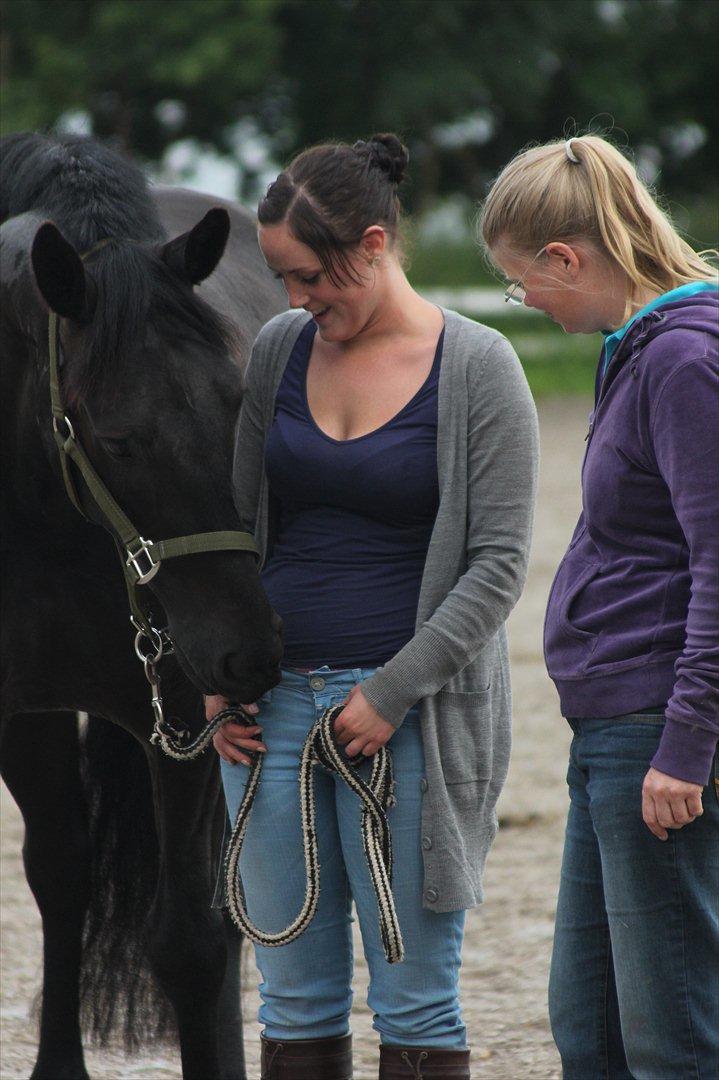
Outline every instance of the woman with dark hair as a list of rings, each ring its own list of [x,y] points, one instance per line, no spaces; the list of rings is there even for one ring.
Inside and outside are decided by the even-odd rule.
[[[267,596],[284,621],[285,653],[282,683],[251,708],[259,723],[251,730],[228,722],[215,737],[229,810],[234,818],[244,791],[250,750],[267,754],[239,865],[249,917],[274,932],[289,924],[303,904],[305,873],[298,793],[299,757],[308,732],[324,707],[344,702],[334,730],[348,756],[370,756],[388,743],[394,766],[396,804],[387,812],[394,850],[393,896],[406,950],[403,963],[386,963],[360,825],[360,801],[336,774],[315,768],[316,825],[322,871],[317,913],[305,933],[280,949],[255,946],[262,978],[263,1076],[336,1080],[351,1076],[352,901],[356,908],[370,973],[369,1003],[381,1041],[380,1077],[469,1078],[469,1052],[457,994],[465,909],[482,902],[481,872],[496,829],[495,805],[507,771],[510,740],[510,697],[504,624],[522,589],[529,547],[537,451],[535,409],[517,357],[503,335],[423,300],[410,286],[400,263],[398,186],[408,163],[407,151],[393,134],[350,145],[327,144],[303,151],[273,183],[259,206],[259,242],[268,265],[284,283],[292,308],[263,327],[253,350],[238,429],[235,478],[238,509],[260,546]],[[224,698],[207,698],[208,716],[225,705]]]

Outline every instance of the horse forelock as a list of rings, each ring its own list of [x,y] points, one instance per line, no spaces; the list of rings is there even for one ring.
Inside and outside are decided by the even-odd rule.
[[[162,260],[160,247],[123,242],[112,242],[94,255],[86,267],[97,289],[97,306],[92,319],[84,331],[81,353],[71,358],[63,373],[63,391],[68,407],[79,406],[91,394],[101,398],[126,363],[142,354],[152,363],[159,353],[218,353],[224,356],[232,351],[233,330],[230,323],[176,276]]]

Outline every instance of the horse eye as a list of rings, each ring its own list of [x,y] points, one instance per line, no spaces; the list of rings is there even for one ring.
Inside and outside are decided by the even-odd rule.
[[[123,459],[130,458],[132,454],[129,441],[125,439],[119,439],[103,438],[101,441],[104,449],[114,458]]]

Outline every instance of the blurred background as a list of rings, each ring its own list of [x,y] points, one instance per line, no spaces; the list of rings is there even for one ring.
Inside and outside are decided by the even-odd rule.
[[[411,148],[410,177],[402,191],[409,276],[420,291],[506,332],[520,356],[539,407],[542,455],[535,535],[527,587],[509,622],[515,710],[513,761],[500,807],[500,831],[490,859],[485,906],[468,916],[462,978],[466,1022],[476,1038],[472,1057],[485,1080],[557,1080],[561,1071],[547,1023],[546,988],[565,812],[565,760],[569,734],[541,660],[541,624],[548,588],[579,511],[579,473],[600,335],[570,337],[541,315],[503,304],[503,287],[486,266],[475,238],[477,206],[500,168],[526,144],[591,131],[608,134],[660,193],[683,234],[698,249],[717,246],[718,107],[715,73],[719,42],[719,0],[0,0],[0,114],[3,132],[32,130],[94,134],[140,161],[154,181],[190,186],[255,207],[260,194],[297,149],[325,139],[355,140],[383,130],[396,130]],[[34,1057],[35,1032],[27,1017],[42,949],[39,918],[21,868],[22,821],[1,787],[3,906],[0,1075],[8,1080],[28,1076]],[[130,1063],[119,1052],[89,1051],[89,1069],[104,1080],[179,1077],[178,1057],[162,1050]],[[367,975],[357,940],[358,975],[353,1019],[361,1078],[377,1075],[371,1011],[364,1004]],[[249,962],[245,967],[244,1003],[249,1066],[258,1065],[257,976]]]
[[[590,131],[607,134],[634,159],[646,181],[655,185],[684,235],[697,249],[717,246],[718,106],[714,67],[719,38],[718,0],[2,0],[2,129],[93,133],[141,161],[154,180],[188,186],[238,200],[253,209],[269,181],[299,148],[324,139],[354,140],[385,129],[399,132],[411,150],[410,179],[402,194],[406,208],[405,239],[411,280],[422,292],[508,332],[521,357],[535,393],[589,391],[599,342],[590,337],[566,338],[560,328],[523,309],[509,310],[474,238],[477,206],[502,164],[529,143]]]

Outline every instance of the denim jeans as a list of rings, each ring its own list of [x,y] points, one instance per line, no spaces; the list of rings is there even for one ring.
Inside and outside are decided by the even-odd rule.
[[[574,732],[567,780],[571,797],[561,877],[549,990],[551,1028],[561,1056],[566,1080],[717,1080],[719,1076],[719,804],[713,776],[703,795],[704,815],[679,830],[670,830],[667,841],[659,841],[642,821],[641,785],[662,734],[663,715],[642,713],[613,718],[572,721]]]
[[[397,804],[387,812],[393,843],[393,895],[405,947],[405,960],[392,966],[386,962],[380,935],[377,903],[367,866],[360,828],[361,802],[340,778],[319,767],[313,767],[321,884],[317,913],[307,930],[293,942],[279,947],[254,946],[261,978],[259,1018],[269,1039],[303,1039],[347,1034],[352,1000],[352,900],[356,909],[370,976],[368,1000],[382,1044],[464,1048],[467,1034],[460,1013],[458,985],[465,912],[435,913],[422,908],[423,875],[420,816],[424,762],[418,714],[414,708],[388,743],[393,756]],[[267,751],[240,861],[240,873],[250,919],[271,933],[289,924],[301,908],[305,890],[305,869],[301,833],[298,778],[299,755],[308,732],[324,708],[343,701],[352,687],[370,675],[374,669],[318,670],[306,673],[284,670],[282,682],[260,701],[259,718]],[[245,787],[248,768],[222,762],[222,775],[228,809],[233,822]],[[369,776],[369,762],[360,767]]]

